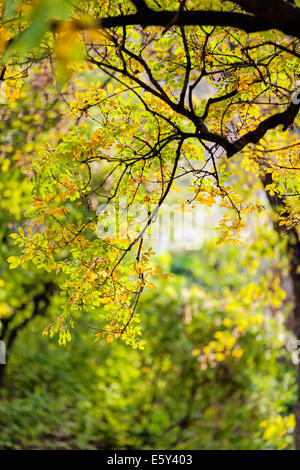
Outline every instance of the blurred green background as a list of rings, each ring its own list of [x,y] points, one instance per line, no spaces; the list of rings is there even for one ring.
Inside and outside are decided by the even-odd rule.
[[[45,325],[45,316],[38,316],[19,332],[8,357],[7,371],[0,392],[0,448],[5,449],[223,449],[271,449],[293,448],[293,423],[292,407],[296,397],[294,370],[284,344],[286,332],[283,321],[269,314],[261,322],[261,311],[281,303],[280,295],[270,296],[267,290],[256,303],[245,295],[251,283],[251,259],[237,247],[228,246],[217,248],[213,242],[207,242],[200,253],[158,254],[157,261],[163,269],[171,269],[175,277],[157,282],[157,289],[145,292],[139,307],[146,346],[143,351],[134,350],[117,341],[111,344],[95,343],[92,331],[78,324],[72,333],[72,341],[64,347],[59,347],[55,338],[43,338],[41,331]],[[239,354],[229,353],[207,364],[201,358],[201,352],[220,331],[229,335],[235,328],[243,332],[237,340]],[[48,318],[55,317],[62,299],[57,292],[52,297],[46,312]],[[261,283],[270,266],[267,256],[261,274]],[[248,319],[248,324],[241,325],[236,310],[241,312],[243,320]],[[257,267],[252,274],[257,277]]]
[[[26,225],[26,213],[32,205],[30,161],[39,145],[49,137],[48,129],[57,140],[67,129],[59,121],[56,102],[47,87],[47,73],[39,68],[24,86],[20,102],[0,107],[0,209],[0,337],[7,345],[7,366],[0,369],[3,376],[0,385],[0,449],[293,449],[294,405],[296,398],[296,372],[287,346],[293,338],[286,327],[291,305],[288,293],[288,262],[284,247],[266,217],[260,216],[260,226],[250,225],[247,242],[240,245],[216,245],[216,235],[210,230],[201,251],[161,252],[154,258],[162,273],[174,273],[172,278],[155,280],[156,289],[146,290],[139,305],[145,350],[135,350],[118,341],[107,344],[95,341],[94,318],[87,311],[83,325],[78,323],[72,331],[72,341],[64,347],[58,346],[56,337],[43,337],[41,331],[60,314],[64,298],[60,295],[55,276],[46,272],[27,269],[8,270],[7,258],[19,254],[9,234]],[[46,83],[41,89],[41,78]]]

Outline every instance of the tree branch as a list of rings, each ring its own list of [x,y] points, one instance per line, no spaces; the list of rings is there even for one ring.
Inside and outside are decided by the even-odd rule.
[[[243,8],[246,12],[251,13],[265,21],[271,23],[274,29],[278,29],[285,33],[299,38],[300,8],[294,4],[285,0],[234,0],[234,2]]]
[[[242,136],[227,148],[227,155],[229,158],[241,150],[250,143],[258,143],[261,138],[265,135],[268,130],[273,129],[282,124],[284,132],[294,121],[298,113],[300,108],[300,104],[294,104],[292,101],[284,112],[277,113],[267,118],[261,122],[254,131],[251,131]]]
[[[225,11],[197,10],[176,12],[177,11],[163,10],[158,11],[148,8],[145,2],[135,0],[134,3],[138,12],[134,14],[113,16],[98,19],[98,25],[103,28],[111,28],[121,26],[140,25],[144,27],[151,26],[166,26],[170,24],[180,26],[190,25],[234,27],[242,30],[248,33],[252,32],[265,31],[272,29],[277,29],[289,35],[300,38],[300,31],[299,27],[300,21],[300,8],[286,2],[280,1],[280,7],[281,15],[275,12],[277,3],[266,11],[259,9],[255,15],[251,14]]]

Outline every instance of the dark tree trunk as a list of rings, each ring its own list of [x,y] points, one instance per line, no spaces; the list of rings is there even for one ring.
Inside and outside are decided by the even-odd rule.
[[[287,234],[283,228],[279,225],[278,222],[274,222],[274,228],[280,235],[289,237],[288,242],[288,249],[290,257],[290,276],[292,285],[293,297],[292,328],[290,328],[294,333],[299,343],[297,346],[298,354],[300,351],[300,272],[297,271],[300,269],[300,241],[297,230],[294,228]],[[295,419],[296,419],[295,434],[295,445],[297,450],[300,450],[300,363],[297,367],[297,381],[298,393],[297,402],[294,407]],[[272,209],[278,214],[284,209],[284,198],[280,198],[278,195],[272,196],[266,191],[266,194]],[[272,173],[265,173],[261,180],[264,188],[269,184],[273,183]],[[262,169],[266,170],[263,166]]]
[[[42,292],[36,295],[33,299],[33,311],[31,316],[26,318],[18,325],[11,329],[10,328],[10,318],[2,321],[3,326],[2,329],[0,339],[5,341],[6,349],[6,364],[0,364],[0,387],[2,386],[6,370],[9,353],[20,331],[22,331],[30,321],[31,321],[38,315],[43,315],[45,314],[50,303],[51,296],[54,294],[56,286],[51,282],[46,282],[43,287],[44,288]],[[27,305],[23,305],[19,308],[20,312]]]
[[[291,271],[290,269],[292,283],[293,287],[294,301],[294,332],[299,344],[297,347],[298,351],[300,350],[300,272],[297,272],[300,266],[300,242],[295,236],[295,240],[289,245],[290,249],[291,259]],[[300,451],[300,365],[298,365],[298,400],[294,408],[296,420],[295,435],[295,441],[296,449]]]
[[[293,331],[299,343],[297,347],[298,352],[300,352],[300,272],[297,272],[300,267],[300,242],[297,230],[294,228],[289,232],[288,249],[290,257],[290,273],[293,295],[293,304],[292,321],[289,329]],[[295,419],[296,419],[295,434],[295,445],[297,450],[300,450],[300,363],[297,367],[297,381],[298,393],[297,402],[294,407]],[[284,200],[276,195],[272,197],[266,190],[266,194],[271,207],[278,215],[284,207]],[[272,175],[269,173],[265,173],[264,177],[261,178],[264,188],[269,184],[273,183]],[[285,237],[287,236],[283,228],[279,226],[278,222],[274,222],[274,229],[281,235]]]

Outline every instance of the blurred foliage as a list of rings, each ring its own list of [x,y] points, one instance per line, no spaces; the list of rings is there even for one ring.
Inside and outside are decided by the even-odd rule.
[[[37,318],[21,333],[13,349],[0,402],[0,447],[8,449],[29,448],[62,449],[93,448],[139,449],[143,448],[214,449],[274,449],[293,448],[294,415],[290,413],[296,397],[295,374],[285,344],[288,335],[284,327],[284,315],[281,310],[283,294],[278,288],[271,297],[269,289],[259,296],[254,308],[251,312],[244,291],[251,282],[251,253],[257,246],[242,252],[240,248],[227,246],[216,248],[214,243],[208,242],[201,252],[190,255],[159,255],[156,262],[164,269],[171,269],[176,276],[167,280],[157,280],[157,291],[148,290],[142,298],[139,309],[143,314],[143,327],[146,343],[144,351],[132,350],[116,340],[111,344],[95,343],[92,331],[79,324],[72,334],[72,342],[59,349],[55,339],[47,340],[40,335],[45,319]],[[220,333],[227,334],[236,334],[236,345],[229,344],[223,356],[210,357],[207,367],[203,367],[203,352],[213,337],[220,342]],[[270,245],[260,263],[262,288],[265,274],[270,273],[276,259],[274,248]],[[54,295],[49,310],[50,317],[55,317],[62,299],[59,295]],[[235,314],[242,310],[244,322]],[[233,354],[234,349],[243,353]],[[257,276],[257,269],[252,272]]]
[[[189,195],[186,199],[177,198],[183,213],[193,205],[219,208],[218,226],[220,243],[241,243],[243,228],[250,228],[249,217],[265,223],[264,209],[268,198],[274,210],[273,220],[284,235],[288,234],[292,246],[298,237],[299,211],[299,137],[296,130],[298,106],[294,102],[286,108],[294,96],[299,56],[280,31],[261,31],[249,36],[248,32],[218,27],[211,30],[199,27],[147,27],[147,32],[138,26],[110,28],[112,17],[134,13],[139,6],[131,1],[104,0],[100,2],[39,0],[35,1],[0,2],[3,12],[3,38],[0,50],[2,56],[3,100],[23,100],[23,87],[34,73],[33,69],[47,62],[52,80],[51,92],[59,102],[60,117],[68,124],[59,137],[53,135],[34,149],[34,159],[31,163],[33,199],[27,215],[32,222],[10,235],[21,252],[7,258],[11,269],[29,266],[55,273],[56,281],[65,293],[64,309],[51,324],[45,325],[44,334],[56,334],[60,344],[70,340],[73,315],[85,318],[85,310],[93,311],[98,323],[97,339],[104,338],[110,343],[117,336],[132,347],[144,349],[136,308],[143,289],[150,286],[156,274],[151,263],[152,251],[143,251],[144,235],[177,182],[186,176],[190,178]],[[120,236],[108,229],[116,213],[114,204],[127,197],[126,222],[121,216],[115,226]],[[224,7],[220,1],[203,0],[201,7],[216,12]],[[180,4],[177,0],[165,0],[160,5],[176,11]],[[143,218],[137,223],[135,209],[136,204],[144,206]],[[251,285],[248,300],[259,294],[259,286]],[[183,6],[192,13],[199,5],[191,0]],[[107,217],[108,210],[96,211],[104,201],[113,212]],[[228,15],[232,8],[230,2],[225,7]],[[158,5],[150,1],[149,5],[157,9]]]
[[[8,234],[18,226],[27,227],[22,215],[31,209],[32,185],[31,163],[42,140],[58,140],[67,125],[62,123],[51,95],[51,79],[46,68],[23,86],[21,101],[1,108],[2,118],[0,133],[4,159],[0,179],[1,201],[1,256],[0,309],[2,325],[8,320],[8,328],[4,340],[21,325],[8,356],[8,364],[4,382],[0,389],[0,448],[5,449],[149,448],[238,449],[293,448],[292,432],[294,425],[293,405],[296,399],[295,374],[286,346],[289,336],[283,325],[289,309],[281,286],[288,272],[284,245],[269,224],[250,232],[250,243],[242,246],[216,246],[214,236],[200,251],[157,255],[155,262],[162,272],[172,272],[174,277],[156,280],[156,290],[146,290],[139,306],[145,347],[143,351],[134,350],[117,341],[107,344],[94,341],[94,331],[78,323],[72,333],[72,341],[63,348],[58,347],[57,340],[42,337],[41,332],[47,322],[55,320],[66,300],[56,291],[49,292],[49,307],[42,301],[37,317],[23,325],[33,314],[37,295],[47,295],[48,286],[56,283],[56,277],[42,270],[8,270],[7,258],[18,253]],[[87,311],[84,323],[91,327],[94,319],[92,311]],[[45,85],[41,94],[40,83]]]
[[[0,1],[5,8],[0,47],[5,75],[5,105],[0,104],[0,197],[1,272],[0,277],[0,338],[8,344],[8,365],[0,391],[0,449],[144,449],[293,449],[294,405],[296,398],[296,375],[287,346],[292,337],[284,327],[290,307],[285,291],[288,263],[285,244],[272,228],[268,211],[262,211],[264,201],[258,164],[265,149],[274,152],[279,143],[282,150],[276,160],[266,159],[275,182],[268,187],[270,196],[281,195],[286,184],[290,197],[297,183],[295,168],[284,168],[289,158],[296,162],[298,139],[289,153],[281,144],[284,137],[277,131],[254,149],[245,149],[243,161],[221,163],[217,185],[211,177],[197,196],[200,202],[210,207],[220,195],[225,196],[218,185],[230,182],[229,189],[244,215],[259,212],[259,227],[248,224],[248,238],[244,246],[217,246],[214,238],[206,243],[201,251],[157,255],[153,263],[160,268],[152,271],[156,290],[145,289],[134,317],[134,348],[141,328],[145,344],[142,350],[130,349],[113,335],[106,337],[111,344],[95,341],[96,320],[103,312],[99,298],[99,279],[89,278],[85,263],[80,265],[82,252],[92,261],[97,253],[113,264],[117,258],[112,245],[103,246],[88,230],[84,244],[73,245],[73,259],[62,241],[72,238],[68,220],[64,230],[58,230],[65,200],[74,224],[89,219],[99,201],[91,198],[92,191],[104,184],[110,161],[102,150],[111,148],[119,138],[120,164],[131,155],[125,141],[139,135],[151,143],[156,134],[155,123],[130,95],[132,85],[143,69],[139,62],[134,63],[134,74],[124,89],[118,87],[118,77],[109,75],[103,82],[103,70],[95,65],[93,54],[86,65],[79,64],[83,57],[76,26],[89,30],[87,43],[110,45],[110,38],[95,30],[93,20],[101,13],[119,13],[119,2],[82,2],[83,13],[92,8],[92,18],[79,14],[80,23],[69,22],[70,6],[76,10],[79,2],[42,0],[38,2]],[[260,110],[254,102],[248,105],[263,84],[244,72],[245,66],[234,76],[231,84],[211,81],[220,97],[225,89],[238,92],[247,106],[239,110],[248,130],[259,123]],[[43,338],[41,332],[48,322],[55,323],[65,308],[68,289],[82,290],[85,310],[73,331],[75,320],[66,320],[68,339],[72,334],[72,342],[59,349],[56,338]],[[217,29],[208,57],[208,68],[219,67],[219,55],[230,57],[232,43]],[[174,89],[185,80],[183,71],[178,79],[169,69],[169,61],[147,56],[157,77]],[[39,272],[25,264],[23,270],[8,270],[8,258],[12,268],[18,267],[21,242],[30,231],[26,215],[34,217],[31,227],[36,245],[28,244],[27,258],[32,258]],[[186,125],[184,119],[166,107],[172,94],[162,89],[159,94],[146,99],[178,124]],[[286,59],[278,49],[270,77],[288,89],[293,80],[288,73],[278,77],[278,70]],[[93,173],[92,190],[84,181],[89,178],[89,167],[82,159],[88,151],[91,159],[100,157],[102,167]],[[121,300],[106,304],[108,320],[118,317],[125,292],[121,283]],[[156,41],[165,52],[182,39],[177,32],[176,37],[166,34]],[[188,157],[202,162],[204,150],[191,143],[184,149]],[[233,226],[228,230],[229,219],[224,218],[220,240],[236,241]],[[225,102],[212,112],[211,128],[216,130]],[[43,261],[43,249],[48,255],[56,238],[61,237],[55,257]],[[299,207],[288,210],[288,224],[298,223]],[[174,157],[174,147],[164,154],[167,176]],[[181,46],[177,46],[174,58],[186,70]],[[139,34],[133,33],[128,44],[134,52],[140,41]],[[122,186],[123,194],[132,193],[134,185],[129,177]],[[49,31],[57,20],[62,21],[55,40]],[[148,189],[139,196],[148,201],[159,193]],[[63,278],[64,296],[57,291],[59,271]],[[196,72],[200,55],[197,47],[192,55]],[[47,240],[45,218],[53,231],[53,239]],[[260,48],[250,65],[257,64],[264,52]],[[117,53],[109,67],[119,65],[119,50],[117,46]],[[136,285],[126,278],[123,284],[136,291]],[[144,284],[142,266],[137,266],[140,281]],[[137,167],[137,189],[143,180]],[[200,41],[208,41],[208,33],[201,32]],[[149,46],[156,37],[155,28],[149,37]],[[263,33],[261,40],[273,38],[272,33]],[[236,38],[234,49],[238,55],[240,38]],[[100,128],[96,116],[102,103]],[[296,73],[294,59],[287,68]],[[160,129],[170,131],[163,118]],[[132,2],[125,1],[123,7],[133,9]],[[203,112],[205,102],[194,101]],[[91,301],[85,292],[98,295]],[[72,313],[77,318],[76,298]],[[103,189],[113,194],[113,185]],[[280,43],[285,40],[280,35],[274,38]],[[54,56],[56,60],[55,74],[52,69]],[[175,276],[165,280],[166,272]],[[178,2],[163,2],[173,7]],[[141,125],[147,117],[149,126]],[[105,121],[111,112],[114,119]],[[150,161],[148,171],[154,170]]]
[[[46,64],[41,65],[24,85],[18,102],[12,100],[5,104],[0,104],[0,142],[1,146],[0,159],[0,204],[1,210],[0,227],[0,339],[6,342],[8,350],[8,359],[10,354],[10,346],[14,341],[18,333],[30,320],[34,316],[41,313],[45,308],[55,284],[55,278],[46,272],[40,273],[27,269],[15,271],[8,270],[7,257],[18,254],[18,250],[13,245],[13,241],[9,235],[20,226],[26,228],[26,220],[24,216],[30,208],[32,203],[32,183],[34,176],[31,166],[32,161],[35,157],[37,148],[41,145],[49,129],[55,130],[60,118],[57,109],[57,103],[52,94],[50,88],[52,80]]]

